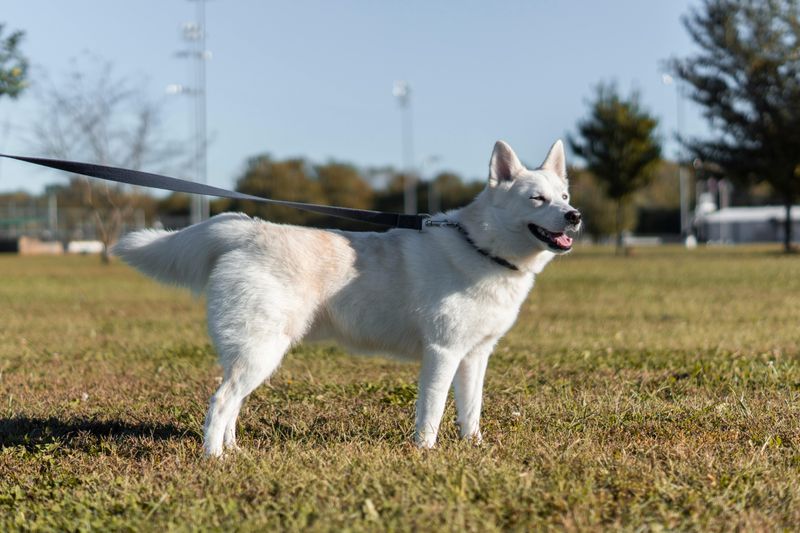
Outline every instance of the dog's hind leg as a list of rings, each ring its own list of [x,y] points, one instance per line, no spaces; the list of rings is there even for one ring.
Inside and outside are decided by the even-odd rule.
[[[291,344],[291,339],[285,335],[277,335],[265,339],[263,343],[252,343],[239,354],[228,362],[223,357],[223,362],[226,366],[223,382],[212,397],[206,420],[204,449],[207,456],[220,456],[223,451],[223,443],[230,446],[236,443],[225,438],[235,439],[235,425],[242,403],[249,394],[272,374],[280,363],[284,354]]]

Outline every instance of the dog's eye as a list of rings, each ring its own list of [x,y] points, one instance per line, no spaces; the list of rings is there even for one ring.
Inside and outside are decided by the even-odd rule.
[[[568,194],[563,194],[562,197],[563,200],[568,200],[569,197]]]
[[[531,196],[530,199],[542,202],[546,202],[548,200],[542,195],[534,195],[536,196]]]

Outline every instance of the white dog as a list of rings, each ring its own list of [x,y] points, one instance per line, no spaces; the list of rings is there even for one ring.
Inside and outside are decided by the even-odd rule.
[[[396,229],[383,233],[324,230],[270,223],[239,214],[223,214],[180,231],[145,230],[127,234],[113,251],[131,265],[161,281],[182,285],[207,294],[208,327],[224,370],[223,382],[211,399],[205,425],[205,453],[219,457],[225,447],[235,447],[235,424],[244,399],[276,370],[288,348],[301,341],[332,338],[358,351],[387,353],[404,359],[421,360],[416,415],[416,443],[423,448],[434,447],[449,388],[453,383],[461,436],[479,441],[483,381],[488,359],[496,343],[513,324],[536,276],[555,255],[570,251],[573,239],[564,233],[580,229],[580,213],[570,206],[563,144],[556,141],[539,170],[527,170],[507,143],[498,140],[492,153],[488,186],[466,207],[435,216],[423,231]]]

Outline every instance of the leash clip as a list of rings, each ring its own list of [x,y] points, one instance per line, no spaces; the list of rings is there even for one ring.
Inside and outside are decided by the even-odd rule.
[[[424,226],[433,227],[456,227],[460,225],[456,222],[450,221],[445,219],[441,220],[436,220],[432,219],[430,215],[426,215],[427,217],[424,222]]]

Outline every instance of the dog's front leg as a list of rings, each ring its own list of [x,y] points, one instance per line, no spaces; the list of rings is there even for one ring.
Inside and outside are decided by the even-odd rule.
[[[480,419],[482,403],[482,395],[485,372],[494,343],[487,343],[472,350],[460,363],[453,382],[458,424],[460,428],[460,437],[472,439],[477,445],[482,439],[480,429]]]
[[[435,444],[449,389],[459,364],[460,358],[452,352],[436,347],[429,347],[424,353],[419,380],[418,393],[418,399],[416,407],[416,428],[415,443],[422,448],[432,448]]]

